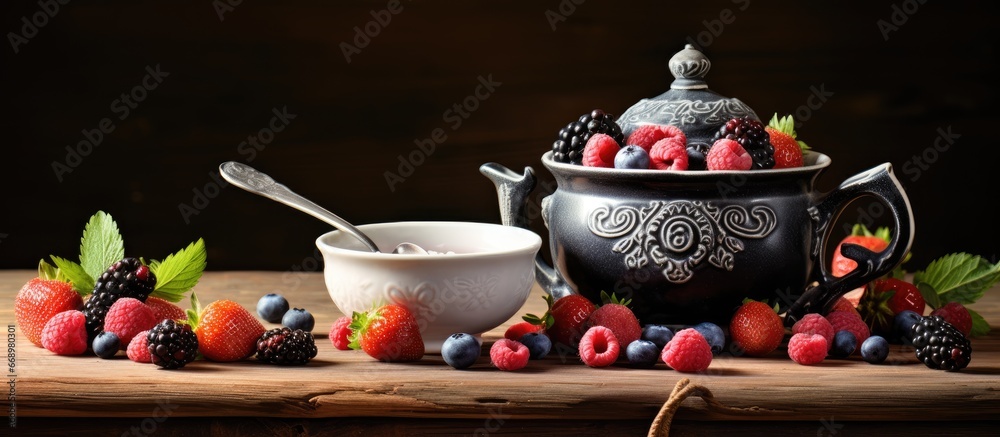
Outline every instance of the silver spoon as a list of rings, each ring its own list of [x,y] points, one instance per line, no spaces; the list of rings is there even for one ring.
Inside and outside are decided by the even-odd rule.
[[[247,165],[229,160],[220,165],[220,172],[224,179],[236,186],[245,190],[268,198],[290,206],[326,222],[353,236],[359,240],[370,250],[376,253],[380,252],[378,246],[366,235],[355,226],[338,216],[296,193],[285,186],[275,181],[269,176]],[[427,254],[426,250],[415,244],[407,242],[403,242],[396,246],[391,253],[398,254]]]

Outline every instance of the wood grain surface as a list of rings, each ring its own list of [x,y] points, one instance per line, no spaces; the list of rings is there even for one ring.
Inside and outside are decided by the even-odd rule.
[[[952,373],[928,370],[903,346],[894,346],[887,365],[870,365],[858,359],[828,360],[816,366],[800,366],[788,359],[783,348],[764,358],[733,357],[723,352],[704,374],[683,375],[661,364],[652,369],[633,369],[621,364],[605,369],[589,369],[575,358],[555,353],[516,372],[503,372],[491,367],[486,349],[516,317],[485,335],[484,354],[472,368],[462,371],[449,368],[437,354],[409,364],[376,362],[360,351],[338,351],[330,343],[325,331],[341,314],[326,293],[320,273],[227,271],[206,273],[195,289],[203,304],[221,298],[233,299],[252,310],[261,294],[275,291],[287,296],[292,306],[306,308],[315,315],[319,355],[305,367],[275,367],[254,362],[220,363],[197,361],[180,370],[162,370],[150,364],[137,364],[120,355],[109,361],[90,356],[72,357],[56,356],[18,336],[16,346],[16,408],[22,429],[67,429],[87,418],[115,418],[94,421],[108,429],[141,425],[146,418],[165,417],[162,426],[188,424],[246,426],[248,430],[270,429],[288,418],[302,427],[297,435],[309,435],[315,424],[336,423],[349,429],[362,426],[368,417],[390,436],[394,427],[414,422],[465,425],[465,434],[475,434],[479,428],[501,430],[502,423],[551,426],[553,420],[589,423],[611,421],[633,431],[639,423],[649,424],[677,381],[685,376],[710,389],[723,404],[740,410],[736,413],[721,413],[708,408],[702,400],[687,399],[675,417],[681,422],[748,421],[771,424],[789,422],[813,430],[828,426],[849,427],[857,421],[963,423],[965,427],[1000,419],[1000,334],[973,339],[973,361],[963,372]],[[34,275],[33,271],[0,271],[0,301],[11,303],[16,291]],[[1000,290],[992,289],[975,307],[994,327],[1000,327]],[[543,312],[542,292],[536,287],[521,312]],[[0,319],[14,325],[13,305],[0,306]]]

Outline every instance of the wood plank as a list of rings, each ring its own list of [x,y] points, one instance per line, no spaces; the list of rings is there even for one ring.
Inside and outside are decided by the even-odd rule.
[[[487,353],[469,370],[459,372],[445,365],[439,355],[409,364],[375,362],[361,351],[340,351],[333,348],[323,331],[341,314],[326,294],[320,273],[300,274],[297,285],[283,272],[208,272],[195,290],[204,304],[225,296],[252,309],[261,294],[282,288],[293,306],[306,307],[316,315],[319,356],[306,367],[277,368],[248,361],[227,364],[199,361],[175,372],[135,363],[124,358],[58,357],[19,338],[17,345],[17,413],[19,418],[109,416],[138,419],[148,417],[158,408],[169,404],[171,417],[252,417],[297,418],[379,417],[453,419],[480,419],[501,413],[515,419],[651,420],[677,381],[686,376],[710,389],[721,403],[741,410],[737,415],[713,411],[700,400],[687,400],[677,416],[678,420],[800,421],[815,422],[833,417],[840,421],[997,420],[1000,409],[1000,337],[996,333],[974,340],[972,364],[963,372],[950,373],[928,370],[901,346],[894,346],[890,360],[895,364],[871,365],[858,360],[829,360],[817,366],[799,366],[786,358],[782,349],[763,359],[719,356],[704,374],[685,375],[669,370],[662,363],[653,369],[631,369],[621,365],[602,370],[588,368],[570,356],[551,355],[519,372],[501,372],[490,367]],[[34,274],[30,271],[0,271],[0,298],[9,303],[20,286]],[[1000,291],[993,289],[974,307],[995,326],[1000,326]],[[537,287],[524,308],[524,312],[544,310]],[[487,344],[501,336],[508,323],[486,334]],[[11,305],[0,310],[3,320],[14,321]]]
[[[55,435],[67,437],[87,437],[95,435],[151,435],[171,437],[245,437],[255,436],[290,437],[310,436],[315,437],[395,437],[400,435],[441,437],[456,436],[575,436],[590,435],[613,436],[645,436],[650,425],[646,420],[564,420],[556,419],[534,420],[512,419],[502,415],[498,418],[429,420],[406,418],[383,418],[376,421],[360,418],[280,419],[264,417],[227,417],[205,418],[171,417],[161,422],[149,419],[89,418],[83,428],[79,418],[27,419],[18,425],[17,435],[28,437],[47,437]],[[925,421],[901,422],[856,422],[829,418],[819,421],[802,421],[794,422],[758,421],[735,424],[731,422],[677,421],[671,425],[671,437],[699,437],[707,435],[729,435],[738,430],[740,437],[771,437],[777,435],[835,436],[839,435],[920,436],[943,435],[988,435],[995,431],[996,423],[989,421],[971,421],[949,422],[947,432],[933,431],[940,423]]]

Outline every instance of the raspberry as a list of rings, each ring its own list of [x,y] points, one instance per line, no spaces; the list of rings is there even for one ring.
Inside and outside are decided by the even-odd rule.
[[[620,345],[614,334],[610,329],[603,326],[593,326],[586,331],[581,340],[579,346],[579,354],[582,361],[587,365],[591,367],[605,367],[614,363],[618,358],[620,351]]]
[[[682,139],[675,137],[658,140],[652,147],[650,153],[651,167],[655,169],[664,170],[688,170],[688,157],[687,150]]]
[[[349,338],[351,333],[350,325],[353,319],[349,316],[343,316],[336,320],[332,326],[329,333],[329,338],[337,350],[350,350],[350,342]]]
[[[588,141],[584,149],[582,162],[583,166],[613,168],[616,155],[621,148],[617,142],[610,136],[606,134],[594,134]]]
[[[148,330],[136,334],[128,344],[126,351],[126,354],[129,359],[135,362],[144,363],[151,363],[151,357],[148,348]]]
[[[857,312],[839,311],[826,314],[826,319],[830,322],[835,332],[843,330],[846,330],[854,334],[858,344],[862,344],[870,335],[870,330]]]
[[[835,331],[833,327],[828,320],[818,313],[811,313],[806,315],[800,320],[795,323],[792,328],[792,335],[801,333],[808,334],[819,334],[825,338],[828,348],[832,347]]]
[[[705,338],[696,330],[692,328],[686,328],[677,332],[671,341],[667,343],[661,354],[661,359],[669,366],[679,372],[701,372],[708,368],[713,358],[711,347]]]
[[[820,363],[825,359],[828,349],[828,344],[827,340],[823,335],[806,333],[796,333],[790,339],[788,343],[788,354],[791,359],[797,363],[803,365],[812,365]]]
[[[834,304],[833,309],[832,307],[831,312],[842,311],[853,312],[857,313],[856,304],[850,301],[850,300],[844,297],[840,297]]]
[[[650,152],[656,143],[663,139],[670,138],[678,140],[682,147],[686,146],[686,136],[680,129],[672,125],[653,125],[642,125],[635,129],[629,136],[626,142],[629,145],[638,145],[648,152]]]
[[[103,331],[115,333],[120,340],[122,349],[126,348],[136,334],[142,331],[147,331],[157,324],[162,319],[157,319],[151,309],[138,299],[124,297],[118,299],[108,310],[104,320]]]
[[[145,303],[152,311],[157,322],[167,319],[180,320],[186,320],[187,318],[185,311],[175,304],[163,299],[151,296],[146,299]]]
[[[505,331],[504,337],[511,340],[519,341],[526,334],[536,332],[540,332],[543,326],[533,324],[526,321],[522,321],[511,326]]]
[[[749,170],[753,164],[753,159],[739,143],[733,140],[721,139],[715,142],[710,149],[706,157],[706,166],[708,170]]]
[[[59,313],[52,317],[44,326],[41,333],[41,343],[44,348],[58,355],[80,355],[88,350],[88,341],[86,323],[86,317],[83,312],[76,310],[68,310]]]
[[[513,371],[521,369],[527,365],[530,354],[529,349],[523,344],[517,341],[504,338],[499,340],[493,344],[490,350],[490,357],[493,365],[501,370],[508,371]]]

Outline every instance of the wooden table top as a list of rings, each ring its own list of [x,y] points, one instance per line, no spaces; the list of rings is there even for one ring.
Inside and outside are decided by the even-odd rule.
[[[686,400],[676,415],[677,420],[719,424],[725,421],[810,423],[810,430],[857,421],[974,422],[1000,420],[1000,290],[992,289],[974,306],[995,328],[989,336],[973,339],[973,360],[961,373],[926,369],[904,346],[893,346],[888,364],[872,365],[857,359],[827,360],[816,366],[801,366],[788,359],[783,347],[766,358],[750,358],[719,355],[704,374],[680,374],[660,363],[654,369],[634,369],[624,366],[590,369],[574,357],[561,357],[555,353],[517,372],[504,372],[491,367],[487,351],[470,370],[452,370],[438,355],[427,355],[417,363],[381,363],[358,351],[339,351],[328,341],[327,330],[341,314],[329,298],[320,273],[208,271],[195,289],[203,305],[220,298],[234,299],[252,311],[259,296],[272,291],[286,295],[292,306],[309,309],[315,316],[318,356],[305,367],[281,367],[259,364],[252,360],[235,363],[194,362],[179,370],[170,371],[130,361],[122,354],[109,361],[90,356],[72,357],[56,356],[18,336],[16,344],[16,413],[21,423],[41,423],[33,418],[148,418],[166,404],[171,418],[343,418],[348,425],[369,416],[406,422],[406,418],[483,421],[498,417],[509,420],[549,419],[563,421],[629,421],[634,424],[650,423],[678,380],[686,377],[710,389],[722,404],[740,410],[721,414],[697,399]],[[13,299],[20,286],[35,274],[31,270],[0,271],[0,317],[14,325]],[[545,312],[540,290],[537,286],[521,312]],[[519,318],[515,318],[484,335],[484,350]]]

